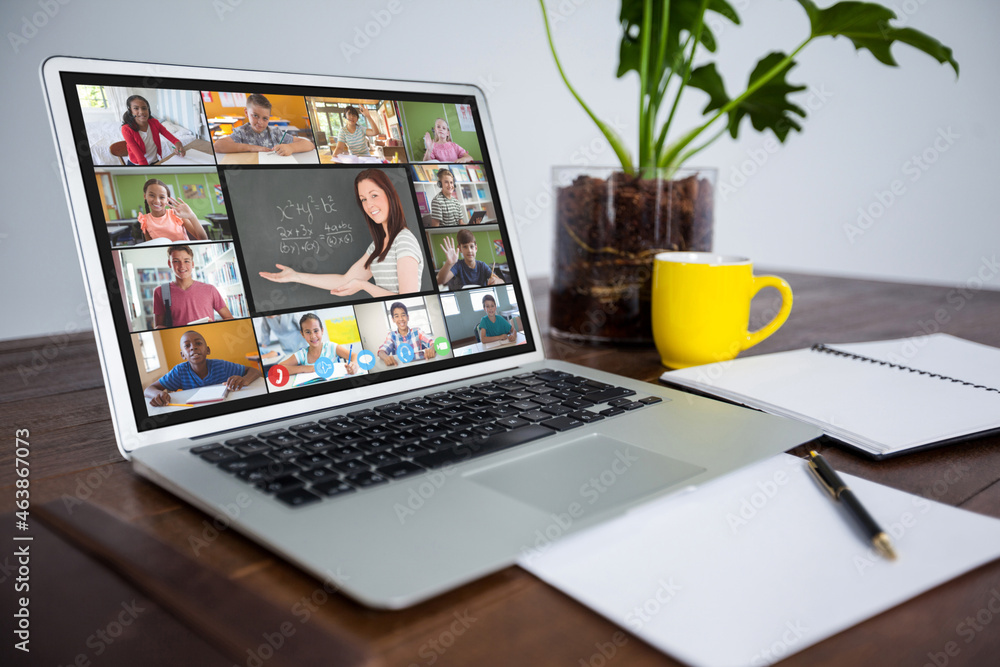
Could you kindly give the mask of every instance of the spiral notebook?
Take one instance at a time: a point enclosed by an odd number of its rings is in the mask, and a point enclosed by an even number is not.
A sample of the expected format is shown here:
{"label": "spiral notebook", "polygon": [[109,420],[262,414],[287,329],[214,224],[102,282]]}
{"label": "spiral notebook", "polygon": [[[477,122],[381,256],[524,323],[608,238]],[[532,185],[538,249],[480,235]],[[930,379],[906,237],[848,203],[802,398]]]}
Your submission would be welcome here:
{"label": "spiral notebook", "polygon": [[1000,428],[1000,349],[941,334],[927,336],[865,343],[818,345],[802,350],[763,355],[666,372],[661,377],[661,381],[754,408],[810,423],[822,429],[827,435],[878,459],[917,449],[940,446]]}

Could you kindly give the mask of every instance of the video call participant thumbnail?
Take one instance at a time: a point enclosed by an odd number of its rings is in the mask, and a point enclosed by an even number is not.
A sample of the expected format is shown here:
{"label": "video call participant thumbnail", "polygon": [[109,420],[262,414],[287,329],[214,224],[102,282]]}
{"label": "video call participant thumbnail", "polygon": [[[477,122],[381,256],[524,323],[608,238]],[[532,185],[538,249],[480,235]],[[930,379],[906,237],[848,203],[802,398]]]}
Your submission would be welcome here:
{"label": "video call participant thumbnail", "polygon": [[172,144],[175,152],[183,157],[186,153],[179,140],[170,133],[151,113],[149,102],[141,95],[133,95],[127,98],[121,131],[127,147],[129,165],[149,165],[158,162],[161,157],[160,138],[165,138]]}
{"label": "video call participant thumbnail", "polygon": [[282,156],[314,150],[314,144],[307,139],[289,134],[286,129],[268,125],[271,117],[272,104],[264,95],[255,93],[248,96],[245,111],[248,123],[234,129],[232,133],[215,141],[214,150],[219,153],[260,152],[273,152]]}
{"label": "video call participant thumbnail", "polygon": [[148,179],[143,186],[144,212],[137,216],[145,241],[162,238],[172,241],[207,240],[207,234],[190,207],[180,199],[171,197],[166,183],[157,179]]}
{"label": "video call participant thumbnail", "polygon": [[340,344],[326,340],[323,324],[319,316],[314,313],[306,313],[299,321],[299,328],[301,339],[297,351],[278,363],[288,368],[289,374],[308,373],[315,372],[314,363],[321,357],[326,357],[331,360],[343,360],[346,364],[347,373],[353,375],[359,371],[357,359],[358,353],[351,350],[350,345]]}
{"label": "video call participant thumbnail", "polygon": [[488,294],[483,297],[483,304],[486,314],[481,320],[479,326],[481,343],[487,343],[506,339],[510,342],[515,342],[517,338],[517,331],[509,321],[503,317],[497,317],[497,304],[493,296]]}
{"label": "video call participant thumbnail", "polygon": [[422,249],[416,237],[406,226],[406,218],[400,198],[393,184],[381,169],[366,169],[357,174],[354,185],[356,202],[364,217],[373,240],[363,255],[350,268],[346,274],[318,274],[299,272],[285,265],[277,264],[278,272],[258,272],[261,277],[278,283],[295,282],[327,290],[335,296],[348,296],[364,291],[374,298],[420,291],[424,260]]}
{"label": "video call participant thumbnail", "polygon": [[397,366],[400,362],[396,355],[402,345],[407,345],[414,351],[414,358],[433,359],[436,355],[433,336],[420,331],[419,328],[409,326],[409,311],[403,303],[395,302],[390,306],[390,314],[396,329],[390,330],[383,344],[377,352],[378,357],[388,366]]}
{"label": "video call participant thumbnail", "polygon": [[458,232],[454,242],[451,236],[446,236],[441,247],[446,257],[445,262],[437,275],[437,283],[442,286],[456,278],[456,287],[471,285],[485,286],[503,284],[503,280],[485,262],[476,259],[478,247],[473,233],[465,228]]}
{"label": "video call participant thumbnail", "polygon": [[216,287],[205,283],[194,280],[194,255],[191,247],[183,244],[168,247],[167,253],[175,278],[173,282],[154,288],[153,295],[154,328],[184,326],[189,324],[213,321],[216,312],[224,320],[232,320],[233,316]]}
{"label": "video call participant thumbnail", "polygon": [[225,384],[230,391],[237,391],[261,377],[260,370],[224,360],[210,358],[211,350],[205,338],[199,332],[192,330],[184,333],[180,340],[180,355],[185,361],[175,366],[168,372],[144,390],[144,394],[152,407],[161,407],[170,403],[170,391],[199,388],[212,385]]}
{"label": "video call participant thumbnail", "polygon": [[437,171],[438,186],[442,190],[431,199],[430,209],[431,221],[430,226],[450,226],[467,224],[466,211],[458,196],[454,174],[450,169],[442,168]]}

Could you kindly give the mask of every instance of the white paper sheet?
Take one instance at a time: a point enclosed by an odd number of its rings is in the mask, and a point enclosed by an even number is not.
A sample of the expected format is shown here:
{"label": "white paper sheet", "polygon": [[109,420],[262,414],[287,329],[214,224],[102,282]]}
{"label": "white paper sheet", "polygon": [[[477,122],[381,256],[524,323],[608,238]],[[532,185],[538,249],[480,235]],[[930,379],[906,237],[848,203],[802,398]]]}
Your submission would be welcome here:
{"label": "white paper sheet", "polygon": [[842,475],[872,515],[891,536],[900,558],[892,563],[874,553],[848,516],[813,480],[801,459],[782,455],[718,479],[688,494],[660,499],[608,523],[568,537],[543,551],[526,554],[518,564],[661,650],[689,664],[705,667],[771,664],[1000,556],[1000,520],[957,509],[847,475]]}

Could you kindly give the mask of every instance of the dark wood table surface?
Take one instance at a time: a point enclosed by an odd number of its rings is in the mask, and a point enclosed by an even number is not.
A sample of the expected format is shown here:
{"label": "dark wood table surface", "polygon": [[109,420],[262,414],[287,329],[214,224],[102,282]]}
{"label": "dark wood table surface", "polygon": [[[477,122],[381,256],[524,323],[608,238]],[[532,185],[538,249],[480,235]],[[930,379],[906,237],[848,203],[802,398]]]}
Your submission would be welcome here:
{"label": "dark wood table surface", "polygon": [[[351,649],[324,655],[325,664],[422,665],[673,665],[677,663],[616,626],[517,567],[511,567],[412,608],[391,613],[367,609],[338,594],[317,595],[323,584],[230,530],[211,535],[208,517],[133,473],[116,448],[94,340],[90,332],[0,342],[1,420],[7,441],[0,451],[0,511],[14,511],[15,480],[13,435],[16,429],[30,429],[32,510],[53,501],[71,508],[80,500],[105,511],[144,544],[164,548],[159,558],[195,563],[209,583],[214,576],[246,605],[255,600],[298,624],[304,620],[291,614],[304,599],[316,602],[308,618],[308,633],[298,633],[302,643],[330,637]],[[923,286],[784,273],[795,293],[795,305],[787,325],[747,355],[800,348],[819,342],[850,342],[910,336],[935,329],[1000,348],[1000,292],[978,289]],[[786,659],[787,665],[996,665],[1000,654],[1000,561],[995,561]],[[1000,519],[1000,437],[989,437],[878,463],[834,447],[824,451],[838,469],[931,499]],[[151,598],[187,615],[187,625],[232,664],[255,665],[252,653],[225,634],[244,620],[234,602],[224,614],[196,616],[207,600],[168,585],[136,574],[130,581]],[[653,347],[595,347],[558,342],[545,335],[543,341],[549,356],[653,382],[663,370]],[[100,556],[111,571],[125,573],[142,567],[142,558],[119,562],[113,548]],[[531,282],[543,328],[547,331],[547,282]],[[759,322],[776,308],[777,295],[764,293],[755,301],[753,319]],[[193,543],[209,534],[211,543],[192,560]],[[706,627],[725,642],[726,630],[706,619]],[[290,664],[279,649],[264,665]],[[83,523],[87,513],[68,513],[67,534],[78,516]],[[81,618],[79,624],[89,632],[103,623]],[[151,614],[145,630],[155,639],[158,629]],[[145,651],[159,645],[149,638]]]}

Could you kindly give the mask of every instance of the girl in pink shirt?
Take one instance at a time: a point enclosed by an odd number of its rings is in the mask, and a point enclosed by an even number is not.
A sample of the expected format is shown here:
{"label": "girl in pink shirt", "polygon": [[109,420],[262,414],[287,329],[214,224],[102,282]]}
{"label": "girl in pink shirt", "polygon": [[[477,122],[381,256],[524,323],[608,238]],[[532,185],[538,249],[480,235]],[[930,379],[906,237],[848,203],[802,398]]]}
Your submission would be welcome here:
{"label": "girl in pink shirt", "polygon": [[[207,240],[207,234],[189,206],[180,200],[170,197],[166,184],[158,179],[149,179],[144,185],[145,213],[138,216],[145,241],[164,237],[172,241]],[[172,209],[166,208],[169,203]]]}
{"label": "girl in pink shirt", "polygon": [[474,158],[463,148],[451,140],[450,129],[446,120],[442,118],[437,118],[434,125],[434,137],[429,132],[424,135],[425,152],[423,160],[428,161],[434,160],[443,162],[460,163],[472,162]]}

